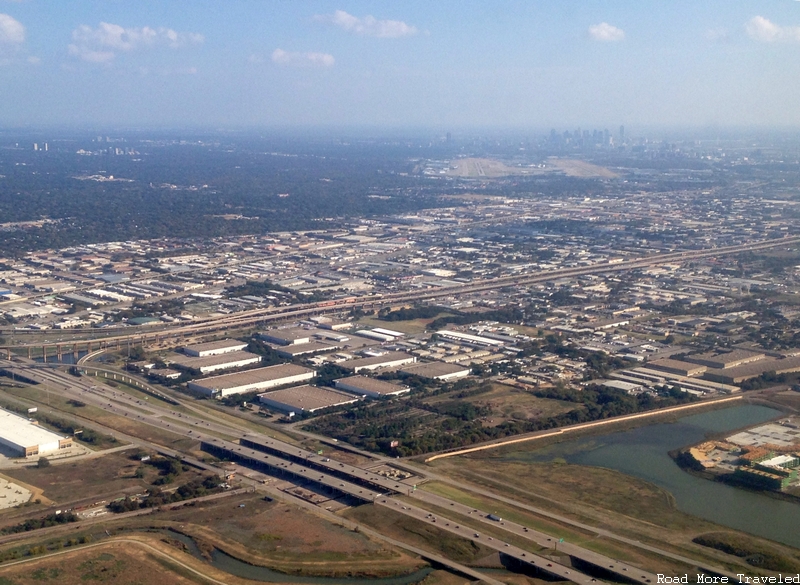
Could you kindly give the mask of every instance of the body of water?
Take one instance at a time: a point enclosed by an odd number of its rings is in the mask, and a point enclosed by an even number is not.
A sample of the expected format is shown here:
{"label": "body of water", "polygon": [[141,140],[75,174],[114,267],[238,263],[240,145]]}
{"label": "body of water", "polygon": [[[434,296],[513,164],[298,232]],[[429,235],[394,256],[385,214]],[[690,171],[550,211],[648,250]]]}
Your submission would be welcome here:
{"label": "body of water", "polygon": [[609,468],[649,481],[671,492],[680,510],[716,523],[800,548],[800,504],[780,500],[761,494],[694,476],[682,470],[668,455],[669,451],[701,442],[711,433],[723,433],[765,422],[781,415],[781,411],[757,405],[742,405],[710,412],[687,416],[674,423],[655,424],[626,431],[568,441],[531,452],[517,452],[509,455],[509,459],[545,462],[560,457],[571,463]]}
{"label": "body of water", "polygon": [[[266,567],[249,564],[233,557],[216,548],[211,551],[211,565],[227,573],[241,578],[272,583],[291,583],[311,585],[412,585],[420,582],[434,570],[430,567],[425,567],[412,573],[393,577],[377,578],[349,577],[319,577],[295,575],[279,572]],[[168,536],[185,544],[189,553],[202,560],[206,560],[192,538],[181,533],[170,531],[164,531]]]}

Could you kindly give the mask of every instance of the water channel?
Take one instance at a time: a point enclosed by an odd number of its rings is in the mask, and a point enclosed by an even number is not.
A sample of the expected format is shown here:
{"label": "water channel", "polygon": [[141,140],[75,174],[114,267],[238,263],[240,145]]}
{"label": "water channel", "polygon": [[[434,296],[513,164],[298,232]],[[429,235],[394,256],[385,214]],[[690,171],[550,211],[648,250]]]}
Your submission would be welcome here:
{"label": "water channel", "polygon": [[[393,577],[375,578],[353,577],[318,577],[295,575],[279,572],[266,567],[249,564],[233,557],[216,548],[211,551],[211,565],[227,573],[241,578],[272,583],[292,583],[312,585],[411,585],[421,582],[434,569],[426,567],[409,574]],[[180,533],[172,531],[164,531],[171,538],[177,540],[184,544],[190,554],[202,560],[206,560],[192,538]]]}
{"label": "water channel", "polygon": [[570,463],[608,468],[649,481],[672,493],[680,510],[716,523],[800,548],[800,504],[775,499],[765,495],[694,476],[682,470],[668,455],[669,451],[703,441],[709,434],[724,433],[770,420],[781,415],[781,411],[757,405],[743,405],[684,417],[673,423],[655,424],[625,431],[567,441],[529,452],[514,452],[507,455],[508,460],[546,462],[560,457]]}

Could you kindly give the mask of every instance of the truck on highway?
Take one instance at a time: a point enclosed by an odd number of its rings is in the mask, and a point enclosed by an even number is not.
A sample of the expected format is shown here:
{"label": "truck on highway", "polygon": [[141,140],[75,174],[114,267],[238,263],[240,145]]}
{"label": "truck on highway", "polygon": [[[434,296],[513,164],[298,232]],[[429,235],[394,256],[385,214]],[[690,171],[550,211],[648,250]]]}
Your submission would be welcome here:
{"label": "truck on highway", "polygon": [[486,517],[491,520],[493,521],[500,522],[502,521],[502,518],[494,514],[488,514]]}

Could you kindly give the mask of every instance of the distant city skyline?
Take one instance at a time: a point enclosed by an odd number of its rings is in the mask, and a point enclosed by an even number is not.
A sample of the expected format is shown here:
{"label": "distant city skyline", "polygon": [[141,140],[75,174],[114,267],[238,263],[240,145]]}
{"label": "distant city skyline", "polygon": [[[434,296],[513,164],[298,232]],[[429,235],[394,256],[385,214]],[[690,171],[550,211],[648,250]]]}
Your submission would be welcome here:
{"label": "distant city skyline", "polygon": [[94,0],[60,3],[41,0],[0,0],[0,126],[185,127],[211,128],[314,127],[440,128],[444,131],[470,128],[607,129],[617,136],[621,124],[629,135],[642,127],[720,128],[741,127],[795,128],[800,125],[800,3],[795,0],[675,2],[494,0],[385,3],[367,0],[335,1],[142,1],[134,3]]}

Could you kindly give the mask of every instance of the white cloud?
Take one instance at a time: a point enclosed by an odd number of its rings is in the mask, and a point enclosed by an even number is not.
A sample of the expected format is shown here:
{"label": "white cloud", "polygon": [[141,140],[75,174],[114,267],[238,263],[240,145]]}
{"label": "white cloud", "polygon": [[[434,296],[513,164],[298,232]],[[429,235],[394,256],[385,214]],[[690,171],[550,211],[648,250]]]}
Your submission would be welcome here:
{"label": "white cloud", "polygon": [[787,41],[800,42],[800,27],[796,26],[780,26],[761,16],[755,16],[745,24],[745,30],[749,37],[757,41],[770,43],[772,42]]}
{"label": "white cloud", "polygon": [[15,45],[22,44],[25,40],[25,27],[18,21],[9,15],[7,14],[0,13],[0,44],[8,44]]}
{"label": "white cloud", "polygon": [[205,40],[202,34],[177,32],[172,29],[161,27],[156,29],[147,26],[139,28],[125,28],[116,24],[101,22],[97,28],[93,28],[87,25],[81,25],[72,32],[72,42],[68,47],[69,53],[86,61],[100,63],[112,61],[118,53],[130,51],[145,47],[164,46],[174,48],[201,43]]}
{"label": "white cloud", "polygon": [[594,40],[604,42],[615,42],[624,40],[625,34],[623,30],[608,23],[603,22],[598,24],[590,26],[588,30],[589,37]]}
{"label": "white cloud", "polygon": [[379,20],[370,15],[360,18],[352,15],[342,10],[337,10],[331,15],[315,15],[316,20],[329,23],[357,35],[381,38],[398,38],[416,35],[419,31],[415,26],[396,20]]}
{"label": "white cloud", "polygon": [[280,65],[297,66],[313,66],[330,67],[334,65],[335,61],[334,57],[329,54],[317,52],[290,52],[277,48],[272,53],[271,58],[273,62]]}

